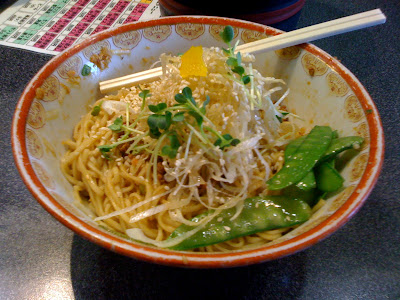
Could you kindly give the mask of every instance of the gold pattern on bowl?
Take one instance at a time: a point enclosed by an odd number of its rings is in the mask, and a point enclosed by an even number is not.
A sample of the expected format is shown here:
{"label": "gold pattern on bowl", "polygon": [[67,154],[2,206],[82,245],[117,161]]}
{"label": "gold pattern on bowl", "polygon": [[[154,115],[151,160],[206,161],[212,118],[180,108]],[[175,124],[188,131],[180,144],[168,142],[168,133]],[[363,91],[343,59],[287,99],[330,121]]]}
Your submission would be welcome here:
{"label": "gold pattern on bowl", "polygon": [[186,23],[182,24],[177,24],[175,27],[175,31],[182,37],[187,40],[193,40],[198,38],[199,37],[204,34],[205,30],[205,26],[202,24],[195,24]]}
{"label": "gold pattern on bowl", "polygon": [[364,116],[364,112],[361,107],[360,103],[355,95],[350,95],[350,96],[346,98],[344,106],[345,106],[345,117],[355,123],[359,122]]}
{"label": "gold pattern on bowl", "polygon": [[160,25],[162,26],[157,26],[145,28],[143,31],[143,36],[147,39],[153,42],[160,43],[167,39],[171,34],[172,30],[170,25]]}
{"label": "gold pattern on bowl", "polygon": [[36,129],[40,128],[44,126],[46,122],[46,114],[45,110],[43,106],[40,102],[35,100],[36,101],[33,101],[28,115],[27,122],[31,127]]}
{"label": "gold pattern on bowl", "polygon": [[333,72],[332,72],[327,75],[326,80],[327,78],[327,83],[332,94],[337,97],[342,97],[348,93],[349,89],[348,85],[346,83],[337,73]]}
{"label": "gold pattern on bowl", "polygon": [[321,76],[325,74],[328,70],[329,69],[327,65],[318,58],[308,53],[306,53],[306,54],[302,56],[302,64],[306,73],[311,76]]}
{"label": "gold pattern on bowl", "polygon": [[275,52],[278,57],[284,60],[293,60],[300,56],[301,50],[301,48],[297,46],[292,46],[290,47],[289,47],[277,50]]}
{"label": "gold pattern on bowl", "polygon": [[38,136],[33,130],[27,128],[26,131],[26,140],[29,153],[31,155],[35,158],[38,159],[42,158],[43,154],[44,153],[42,144],[39,137]]}
{"label": "gold pattern on bowl", "polygon": [[123,33],[112,37],[113,42],[116,47],[123,49],[129,49],[131,50],[136,47],[139,43],[141,39],[141,35],[139,31],[131,31],[129,32]]}

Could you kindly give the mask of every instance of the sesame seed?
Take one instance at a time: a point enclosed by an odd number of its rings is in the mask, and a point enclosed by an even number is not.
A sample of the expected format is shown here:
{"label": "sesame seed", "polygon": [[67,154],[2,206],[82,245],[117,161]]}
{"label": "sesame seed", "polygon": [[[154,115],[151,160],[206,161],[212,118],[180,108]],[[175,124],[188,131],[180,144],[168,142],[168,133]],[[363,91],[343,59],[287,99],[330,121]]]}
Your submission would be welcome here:
{"label": "sesame seed", "polygon": [[224,228],[226,231],[230,231],[232,229],[230,227],[226,226],[224,226]]}

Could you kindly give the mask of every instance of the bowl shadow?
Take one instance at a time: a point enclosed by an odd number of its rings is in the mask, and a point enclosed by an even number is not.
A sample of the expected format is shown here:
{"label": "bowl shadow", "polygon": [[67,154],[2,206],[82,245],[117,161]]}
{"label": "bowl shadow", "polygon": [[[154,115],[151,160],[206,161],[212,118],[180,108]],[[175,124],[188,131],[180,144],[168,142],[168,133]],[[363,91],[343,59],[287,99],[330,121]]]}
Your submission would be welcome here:
{"label": "bowl shadow", "polygon": [[114,253],[98,246],[76,235],[73,239],[71,254],[71,280],[75,299],[227,299],[297,299],[302,293],[305,272],[306,254],[302,252],[277,260],[249,266],[223,269],[189,269],[163,266],[137,260]]}

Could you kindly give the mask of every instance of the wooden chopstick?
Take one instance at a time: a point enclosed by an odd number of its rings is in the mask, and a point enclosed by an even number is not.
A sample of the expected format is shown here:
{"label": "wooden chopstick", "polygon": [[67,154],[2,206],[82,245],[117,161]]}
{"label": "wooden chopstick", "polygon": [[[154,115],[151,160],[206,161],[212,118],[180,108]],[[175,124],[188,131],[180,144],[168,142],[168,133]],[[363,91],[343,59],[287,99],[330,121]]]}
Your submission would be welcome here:
{"label": "wooden chopstick", "polygon": [[[249,53],[256,54],[261,52],[272,51],[320,39],[327,37],[385,23],[386,18],[380,9],[373,10],[357,14],[310,26],[253,42],[241,45],[236,48],[237,52]],[[123,87],[128,87],[140,84],[151,82],[159,78],[162,74],[162,67],[156,68],[105,81],[99,83],[100,90],[103,94],[117,90]]]}
{"label": "wooden chopstick", "polygon": [[366,12],[357,14],[318,24],[270,37],[243,45],[242,52],[250,52],[255,54],[266,51],[272,51],[283,48],[304,43],[323,38],[372,26],[384,23],[387,19],[380,9],[376,9]]}

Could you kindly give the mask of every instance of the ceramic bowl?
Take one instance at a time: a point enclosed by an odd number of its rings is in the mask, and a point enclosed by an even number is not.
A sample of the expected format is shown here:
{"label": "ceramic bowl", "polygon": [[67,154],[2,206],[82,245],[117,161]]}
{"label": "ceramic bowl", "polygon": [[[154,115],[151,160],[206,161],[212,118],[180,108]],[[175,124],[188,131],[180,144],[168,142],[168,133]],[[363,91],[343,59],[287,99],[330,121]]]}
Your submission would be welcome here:
{"label": "ceramic bowl", "polygon": [[[224,46],[218,34],[228,23],[234,27],[235,38],[245,43],[281,33],[280,31],[263,25],[232,19],[212,17],[180,16],[129,24],[102,32],[63,52],[52,59],[39,71],[26,87],[17,105],[12,125],[12,144],[16,164],[25,183],[39,203],[60,222],[88,240],[120,254],[160,264],[194,267],[218,267],[246,265],[279,258],[307,248],[333,233],[350,219],[359,209],[368,196],[376,182],[383,161],[384,141],[380,118],[374,103],[367,91],[354,75],[337,60],[315,46],[307,44],[258,55],[255,67],[265,75],[285,79],[291,91],[287,101],[292,110],[307,121],[309,129],[315,125],[329,125],[343,135],[358,135],[365,138],[365,142],[359,154],[349,161],[342,172],[345,181],[343,190],[334,196],[308,221],[289,233],[271,243],[257,249],[225,253],[209,253],[181,252],[159,249],[130,241],[103,229],[73,205],[73,193],[72,188],[60,171],[60,159],[65,151],[62,141],[71,137],[74,126],[99,96],[98,82],[147,69],[163,52],[180,53],[194,45],[211,46]],[[90,57],[106,46],[114,53],[107,67],[102,70],[93,66],[91,76],[81,76],[82,66],[90,63]]]}

